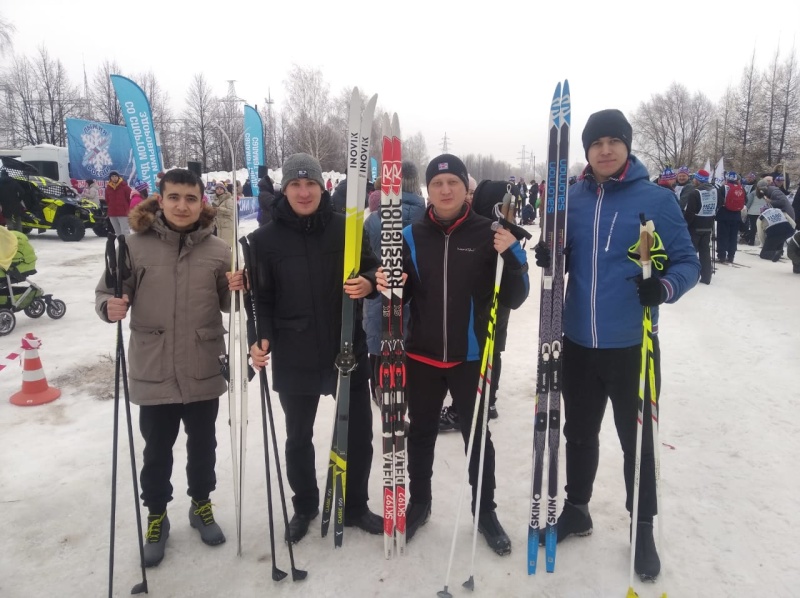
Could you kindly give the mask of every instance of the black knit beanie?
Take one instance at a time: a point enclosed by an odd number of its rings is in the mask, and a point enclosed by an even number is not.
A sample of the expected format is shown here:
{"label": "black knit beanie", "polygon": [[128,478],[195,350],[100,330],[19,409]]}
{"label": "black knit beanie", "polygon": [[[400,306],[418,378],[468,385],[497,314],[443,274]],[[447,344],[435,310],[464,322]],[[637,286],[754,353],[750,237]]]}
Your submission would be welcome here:
{"label": "black knit beanie", "polygon": [[587,160],[588,160],[588,150],[593,142],[605,136],[617,138],[623,141],[627,148],[629,155],[631,151],[632,133],[632,128],[622,112],[616,109],[607,109],[592,114],[588,120],[582,134],[582,142],[584,147]]}
{"label": "black knit beanie", "polygon": [[443,154],[433,159],[429,164],[426,170],[426,186],[429,186],[432,179],[437,175],[448,173],[457,176],[463,181],[466,188],[469,189],[469,182],[467,169],[463,162],[457,157],[451,154]]}

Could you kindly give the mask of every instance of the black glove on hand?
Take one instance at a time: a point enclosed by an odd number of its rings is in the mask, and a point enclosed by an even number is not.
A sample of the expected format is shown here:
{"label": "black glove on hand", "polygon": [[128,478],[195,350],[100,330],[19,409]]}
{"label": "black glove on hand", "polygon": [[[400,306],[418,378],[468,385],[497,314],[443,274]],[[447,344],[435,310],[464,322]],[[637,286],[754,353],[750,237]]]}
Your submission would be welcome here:
{"label": "black glove on hand", "polygon": [[667,288],[661,282],[658,277],[653,276],[647,279],[637,278],[637,292],[639,297],[640,305],[648,307],[654,307],[663,303],[667,298]]}
{"label": "black glove on hand", "polygon": [[542,268],[550,268],[552,263],[552,257],[550,249],[543,241],[541,241],[535,245],[533,249],[535,256],[536,265]]}

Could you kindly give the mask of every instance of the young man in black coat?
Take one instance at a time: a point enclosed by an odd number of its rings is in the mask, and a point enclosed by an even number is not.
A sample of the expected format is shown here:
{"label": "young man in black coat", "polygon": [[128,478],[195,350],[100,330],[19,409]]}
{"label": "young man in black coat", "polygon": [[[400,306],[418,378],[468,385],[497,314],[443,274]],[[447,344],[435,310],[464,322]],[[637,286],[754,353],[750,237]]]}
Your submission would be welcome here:
{"label": "young man in black coat", "polygon": [[[320,395],[336,395],[337,371],[334,362],[340,349],[345,226],[345,215],[334,212],[328,193],[325,189],[319,162],[308,154],[291,155],[283,165],[282,189],[272,204],[272,220],[254,232],[251,241],[256,250],[259,286],[257,293],[265,337],[251,347],[250,353],[255,369],[261,369],[272,356],[273,389],[278,393],[285,417],[287,435],[286,448],[286,468],[288,481],[293,493],[294,513],[287,532],[287,542],[296,543],[306,535],[310,523],[319,513],[320,498],[316,475],[313,430]],[[355,526],[375,535],[383,533],[383,519],[367,508],[369,474],[372,458],[372,415],[368,383],[370,372],[359,308],[354,328],[354,350],[358,364],[351,376],[345,526]],[[353,299],[363,299],[375,291],[375,272],[379,264],[365,235],[362,246],[360,276],[347,280],[343,289]]]}
{"label": "young man in black coat", "polygon": [[[454,155],[444,154],[432,160],[426,171],[429,206],[423,219],[404,229],[404,299],[409,298],[410,323],[407,341],[406,387],[410,424],[408,440],[409,505],[407,511],[407,541],[431,515],[433,462],[441,409],[448,390],[461,420],[461,431],[466,449],[469,439],[494,288],[495,270],[499,254],[505,262],[498,303],[515,310],[527,297],[529,286],[525,253],[511,232],[503,228],[493,232],[491,220],[478,215],[466,202],[469,181],[465,164]],[[480,514],[478,526],[492,550],[503,556],[511,552],[511,542],[498,520],[495,511],[495,451],[487,428],[483,478],[478,481],[481,419],[479,415],[472,454],[468,456],[474,509]],[[380,291],[387,283],[381,271],[378,275]],[[478,483],[481,487],[480,505],[475,505]],[[452,499],[457,489],[447,499]]]}

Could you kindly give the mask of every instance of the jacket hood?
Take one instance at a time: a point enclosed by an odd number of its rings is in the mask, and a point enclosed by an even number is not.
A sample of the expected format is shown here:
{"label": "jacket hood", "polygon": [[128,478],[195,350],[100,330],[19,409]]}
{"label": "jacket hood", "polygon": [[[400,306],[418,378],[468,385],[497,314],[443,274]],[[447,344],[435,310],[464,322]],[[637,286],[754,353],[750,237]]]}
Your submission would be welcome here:
{"label": "jacket hood", "polygon": [[[140,203],[132,209],[128,217],[131,228],[134,232],[141,233],[153,228],[169,230],[163,219],[163,214],[156,198],[149,198]],[[198,222],[198,229],[192,231],[208,229],[210,233],[213,226],[216,210],[209,205],[204,203]]]}

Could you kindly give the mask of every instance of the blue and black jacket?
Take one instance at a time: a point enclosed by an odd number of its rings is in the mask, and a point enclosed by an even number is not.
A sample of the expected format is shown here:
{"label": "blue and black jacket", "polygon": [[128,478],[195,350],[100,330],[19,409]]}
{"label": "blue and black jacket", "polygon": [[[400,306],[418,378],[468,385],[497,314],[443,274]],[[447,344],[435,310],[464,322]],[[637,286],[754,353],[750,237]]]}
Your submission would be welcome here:
{"label": "blue and black jacket", "polygon": [[[408,274],[403,297],[409,297],[411,317],[406,346],[408,355],[428,362],[446,364],[480,360],[487,331],[490,306],[493,294],[497,255],[493,245],[494,234],[490,220],[478,215],[467,205],[465,212],[446,229],[434,218],[431,206],[422,220],[404,229],[404,271]],[[515,243],[501,255],[505,261],[498,302],[512,309],[519,307],[527,297],[529,290],[528,270],[526,255],[519,243]]]}
{"label": "blue and black jacket", "polygon": [[[699,280],[700,265],[682,214],[671,190],[659,187],[648,180],[648,172],[639,160],[631,155],[625,168],[620,175],[598,184],[588,167],[578,182],[569,189],[566,249],[569,255],[569,272],[563,318],[564,335],[572,341],[588,348],[621,348],[639,345],[642,341],[642,307],[637,296],[636,277],[641,274],[641,266],[627,257],[628,250],[639,239],[640,213],[644,213],[647,220],[652,220],[665,248],[670,265],[661,278],[667,290],[667,303],[674,303]],[[658,308],[652,308],[654,330],[657,330]]]}

